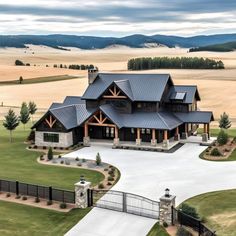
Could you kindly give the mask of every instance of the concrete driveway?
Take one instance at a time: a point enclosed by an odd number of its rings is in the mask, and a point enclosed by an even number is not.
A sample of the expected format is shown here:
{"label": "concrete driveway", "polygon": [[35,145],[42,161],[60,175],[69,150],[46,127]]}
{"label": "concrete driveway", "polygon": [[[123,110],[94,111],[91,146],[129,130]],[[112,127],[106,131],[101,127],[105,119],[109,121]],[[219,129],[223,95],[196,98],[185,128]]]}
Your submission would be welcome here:
{"label": "concrete driveway", "polygon": [[[66,157],[71,158],[79,157],[89,159],[95,159],[96,153],[99,152],[103,161],[111,164],[117,167],[121,173],[121,177],[119,181],[112,189],[141,195],[150,198],[154,200],[158,200],[164,192],[164,189],[168,187],[171,191],[171,193],[177,196],[176,200],[178,204],[188,198],[203,193],[218,190],[236,188],[236,162],[213,162],[201,160],[198,156],[206,147],[188,143],[173,153],[146,152],[142,151],[124,150],[113,149],[109,146],[93,144],[91,147],[81,149],[81,150],[67,154]],[[65,235],[70,236],[74,235],[89,236],[104,236],[108,235],[113,236],[129,235],[130,236],[145,236],[155,222],[154,220],[127,214],[96,208],[95,208]]]}

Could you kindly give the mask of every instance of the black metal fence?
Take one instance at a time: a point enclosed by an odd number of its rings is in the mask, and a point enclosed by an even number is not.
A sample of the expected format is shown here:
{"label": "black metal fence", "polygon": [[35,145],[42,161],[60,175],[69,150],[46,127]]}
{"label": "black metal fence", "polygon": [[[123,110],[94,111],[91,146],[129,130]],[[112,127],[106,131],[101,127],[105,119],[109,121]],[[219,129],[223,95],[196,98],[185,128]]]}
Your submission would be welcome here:
{"label": "black metal fence", "polygon": [[188,215],[184,213],[180,210],[178,210],[174,208],[172,208],[172,224],[174,224],[178,223],[181,225],[183,225],[191,228],[197,232],[199,236],[216,236],[216,233],[212,231],[207,227],[199,220]]}
{"label": "black metal fence", "polygon": [[0,179],[0,191],[12,193],[14,193],[17,195],[24,195],[36,197],[53,201],[53,200],[56,201],[68,203],[75,203],[75,192],[51,187],[37,185],[20,182]]}

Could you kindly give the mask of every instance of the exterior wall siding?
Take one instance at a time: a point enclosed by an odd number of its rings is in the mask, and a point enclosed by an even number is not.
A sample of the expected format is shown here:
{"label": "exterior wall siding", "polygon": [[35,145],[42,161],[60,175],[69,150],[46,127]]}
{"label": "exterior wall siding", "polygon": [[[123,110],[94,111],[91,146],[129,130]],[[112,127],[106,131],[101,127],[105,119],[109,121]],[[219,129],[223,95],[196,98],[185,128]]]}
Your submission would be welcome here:
{"label": "exterior wall siding", "polygon": [[[68,147],[72,145],[73,145],[73,137],[72,132],[65,133],[59,132],[48,132],[36,131],[35,134],[35,144],[38,146],[43,146],[60,147]],[[59,134],[59,141],[58,143],[52,142],[44,142],[44,133],[50,133]]]}

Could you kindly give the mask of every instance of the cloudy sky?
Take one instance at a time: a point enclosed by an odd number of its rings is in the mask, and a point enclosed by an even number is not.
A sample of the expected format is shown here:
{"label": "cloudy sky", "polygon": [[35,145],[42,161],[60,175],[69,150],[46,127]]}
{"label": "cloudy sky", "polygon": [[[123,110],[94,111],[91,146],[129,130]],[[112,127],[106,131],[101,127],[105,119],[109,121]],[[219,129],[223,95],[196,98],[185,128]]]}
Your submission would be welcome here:
{"label": "cloudy sky", "polygon": [[155,34],[181,35],[186,36],[200,34],[229,33],[236,32],[236,0],[7,0],[0,0],[0,34],[51,34],[56,33],[86,35],[111,36],[121,36],[138,33],[150,35]]}

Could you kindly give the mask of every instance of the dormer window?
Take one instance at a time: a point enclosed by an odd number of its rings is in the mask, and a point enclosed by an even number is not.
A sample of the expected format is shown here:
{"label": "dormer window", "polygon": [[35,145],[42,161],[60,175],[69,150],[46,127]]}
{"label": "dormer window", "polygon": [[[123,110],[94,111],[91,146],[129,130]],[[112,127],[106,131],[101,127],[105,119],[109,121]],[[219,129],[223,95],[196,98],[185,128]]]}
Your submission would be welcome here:
{"label": "dormer window", "polygon": [[175,101],[183,101],[185,99],[186,93],[187,92],[175,92],[171,94],[170,99],[170,100]]}

